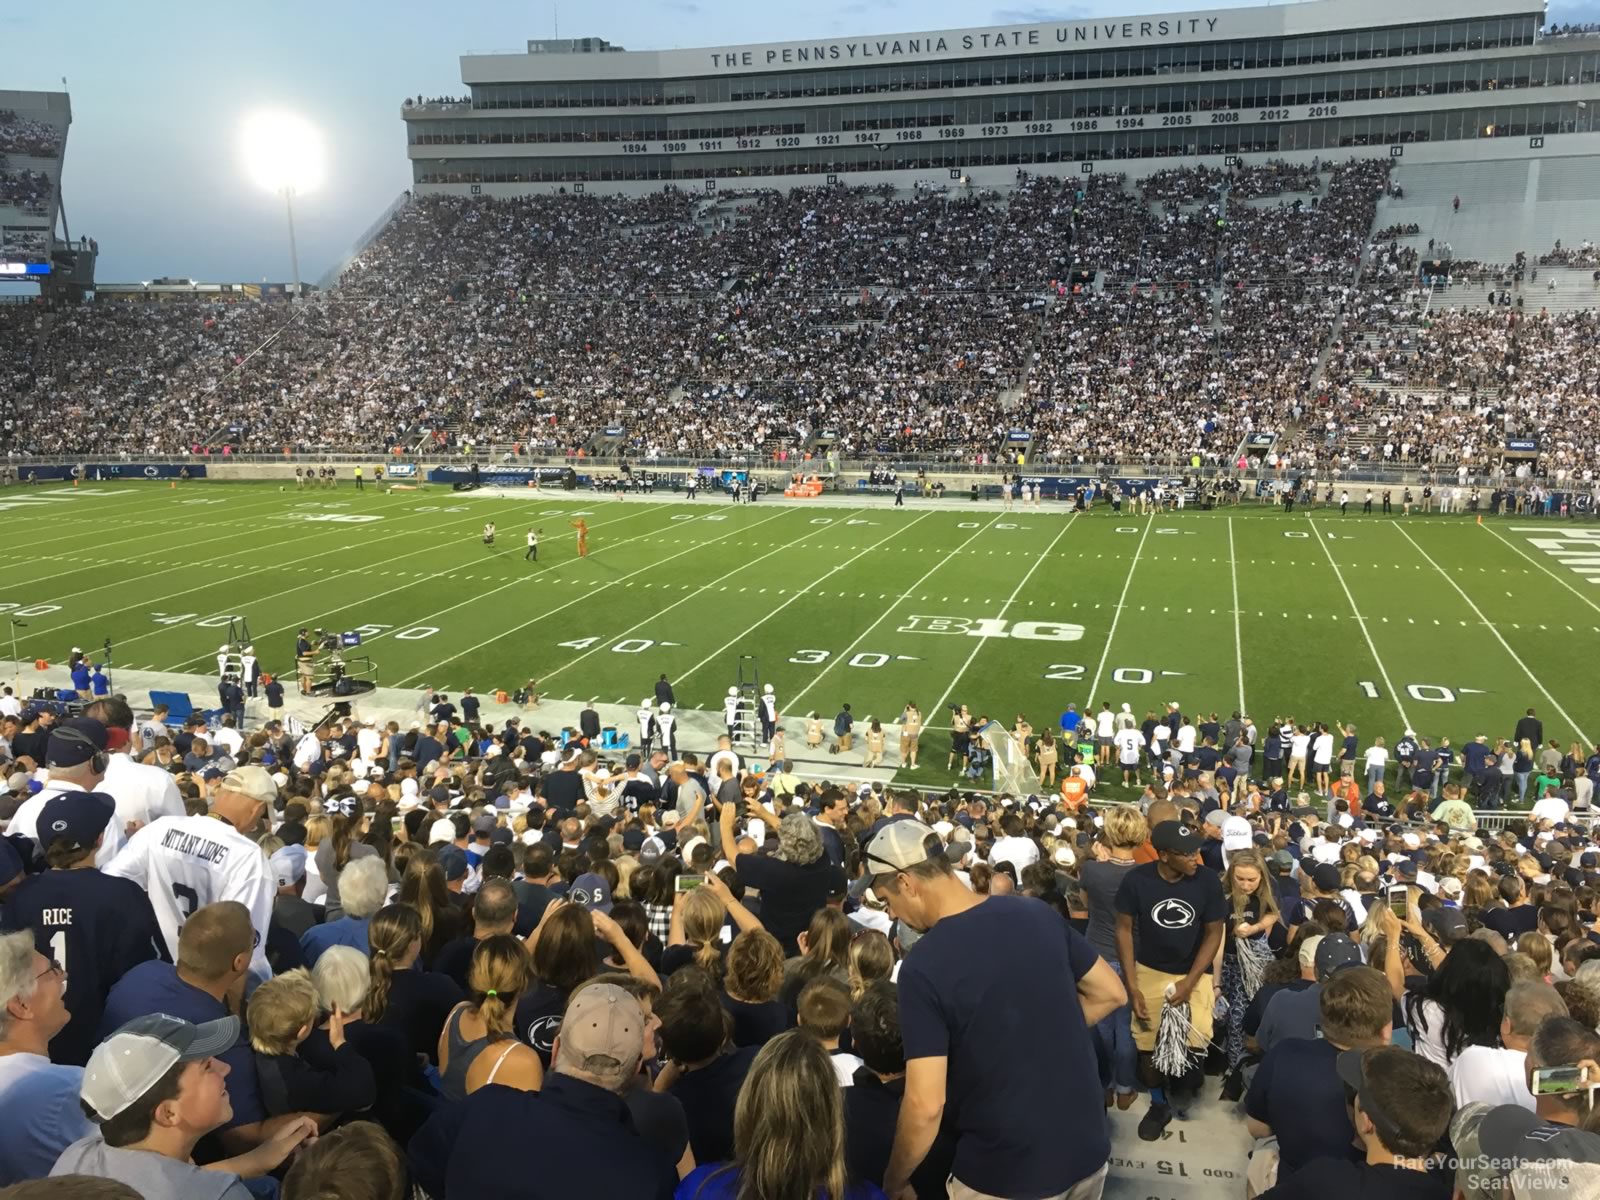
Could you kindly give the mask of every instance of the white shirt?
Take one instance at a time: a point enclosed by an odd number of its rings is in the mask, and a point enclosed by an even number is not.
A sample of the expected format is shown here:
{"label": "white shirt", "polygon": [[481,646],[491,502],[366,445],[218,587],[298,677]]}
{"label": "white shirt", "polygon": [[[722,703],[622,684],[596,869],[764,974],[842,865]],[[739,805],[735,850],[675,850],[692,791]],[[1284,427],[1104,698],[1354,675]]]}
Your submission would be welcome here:
{"label": "white shirt", "polygon": [[228,823],[207,815],[164,817],[138,831],[105,870],[107,874],[127,878],[140,885],[149,897],[171,955],[176,962],[179,933],[184,922],[199,908],[228,899],[245,905],[256,935],[250,972],[263,981],[273,975],[264,953],[277,888],[260,848]]}
{"label": "white shirt", "polygon": [[1536,821],[1547,820],[1554,822],[1560,822],[1565,820],[1569,812],[1569,807],[1566,801],[1553,794],[1547,794],[1533,805],[1531,815]]}
{"label": "white shirt", "polygon": [[1112,738],[1115,724],[1115,715],[1108,711],[1103,711],[1096,715],[1096,737],[1101,738]]}
{"label": "white shirt", "polygon": [[1097,776],[1091,765],[1087,763],[1080,763],[1075,765],[1070,769],[1070,773],[1084,780],[1088,788],[1092,790],[1097,781]]}
{"label": "white shirt", "polygon": [[186,811],[181,795],[171,774],[157,767],[134,762],[126,753],[112,753],[109,758],[106,774],[98,789],[114,797],[116,801],[116,822],[123,828],[132,823],[142,827],[164,816],[182,816]]}
{"label": "white shirt", "polygon": [[1594,782],[1586,776],[1575,778],[1573,782],[1574,807],[1581,809],[1588,808],[1592,799]]}
{"label": "white shirt", "polygon": [[720,750],[712,755],[707,765],[707,777],[714,787],[719,780],[720,764],[725,761],[729,764],[733,772],[732,778],[738,780],[740,767],[738,754],[730,750]]}
{"label": "white shirt", "polygon": [[[42,811],[50,798],[68,792],[83,792],[88,790],[68,781],[47,781],[40,792],[30,797],[20,805],[7,827],[7,834],[21,834],[31,839],[36,847],[36,858],[43,860],[46,844],[41,839],[37,827]],[[124,825],[114,816],[104,831],[102,845],[96,856],[96,866],[103,868],[111,861],[127,841]]]}
{"label": "white shirt", "polygon": [[21,701],[14,695],[2,695],[0,699],[0,715],[9,716],[20,716],[22,709]]}
{"label": "white shirt", "polygon": [[1120,730],[1114,737],[1119,750],[1119,759],[1123,764],[1134,765],[1138,763],[1140,753],[1145,741],[1143,734],[1138,728]]}
{"label": "white shirt", "polygon": [[210,732],[210,739],[213,744],[222,748],[229,757],[237,759],[239,751],[244,743],[244,739],[237,729],[223,726]]}
{"label": "white shirt", "polygon": [[1326,732],[1317,736],[1313,748],[1313,761],[1321,766],[1331,764],[1333,751],[1333,738],[1331,734]]}
{"label": "white shirt", "polygon": [[1296,734],[1292,737],[1290,754],[1290,758],[1305,758],[1310,741],[1309,735]]}
{"label": "white shirt", "polygon": [[1024,869],[1038,862],[1040,857],[1038,846],[1033,840],[1025,837],[1014,837],[1004,836],[995,840],[992,847],[989,860],[991,864],[1010,862],[1015,868],[1019,877]]}
{"label": "white shirt", "polygon": [[1525,1070],[1525,1052],[1518,1050],[1478,1046],[1465,1047],[1450,1068],[1451,1083],[1458,1105],[1480,1102],[1492,1105],[1518,1105],[1531,1111],[1535,1111],[1536,1101],[1527,1086]]}
{"label": "white shirt", "polygon": [[308,732],[300,739],[295,748],[293,759],[295,767],[301,771],[305,771],[322,757],[322,746],[315,732]]}
{"label": "white shirt", "polygon": [[1196,727],[1186,722],[1177,730],[1175,748],[1181,752],[1186,754],[1194,750],[1197,733]]}
{"label": "white shirt", "polygon": [[356,733],[357,746],[360,757],[370,762],[374,760],[382,740],[381,736],[377,729],[371,727],[363,726]]}
{"label": "white shirt", "polygon": [[853,1085],[853,1078],[855,1071],[863,1065],[863,1060],[854,1054],[839,1052],[830,1052],[830,1060],[834,1067],[839,1086],[848,1087]]}
{"label": "white shirt", "polygon": [[1388,753],[1387,748],[1372,746],[1365,753],[1365,762],[1368,769],[1385,767],[1388,760]]}

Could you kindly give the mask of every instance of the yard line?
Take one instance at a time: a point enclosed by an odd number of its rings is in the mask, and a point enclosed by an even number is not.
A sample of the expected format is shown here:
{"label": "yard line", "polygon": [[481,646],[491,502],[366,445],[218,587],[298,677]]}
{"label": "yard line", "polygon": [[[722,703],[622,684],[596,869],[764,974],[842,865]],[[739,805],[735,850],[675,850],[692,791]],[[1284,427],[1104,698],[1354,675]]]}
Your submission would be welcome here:
{"label": "yard line", "polygon": [[[329,611],[325,610],[319,616],[326,616],[370,603],[376,600],[395,593],[419,588],[421,583],[430,582],[436,579],[449,576],[452,572],[460,569],[459,565],[452,565],[439,571],[430,573],[419,572],[415,574],[415,579],[419,582],[403,582],[392,588],[376,593],[363,596],[346,604]],[[360,567],[322,579],[261,598],[261,600],[269,599],[313,586],[319,586],[331,580],[362,571],[365,567]],[[253,637],[257,640],[261,640],[272,635],[300,627],[301,622],[297,621],[271,629],[263,633],[253,633]],[[597,554],[609,549],[613,549],[648,537],[651,533],[645,533],[613,544],[595,552]],[[203,661],[209,656],[205,655],[196,655],[166,669],[170,671],[176,671],[189,664]],[[125,639],[119,644],[126,644],[162,631],[154,631],[151,633]],[[364,640],[364,644],[368,644],[384,634],[380,633]],[[413,624],[418,624],[422,622],[406,622],[402,624],[397,623],[393,628],[402,628],[406,625]],[[571,562],[555,564],[552,570],[558,570]],[[499,591],[506,587],[515,586],[515,583],[503,585],[490,591]],[[606,522],[602,524],[613,525],[630,517],[621,517],[615,522]],[[516,579],[516,583],[524,582],[535,576],[529,576]],[[477,593],[476,598],[482,598],[491,592]],[[642,511],[647,513],[655,510],[651,508],[642,508]],[[597,524],[595,528],[600,528],[601,524]],[[184,628],[184,626],[178,626],[174,628]],[[429,547],[436,550],[436,547]]]}
{"label": "yard line", "polygon": [[[587,592],[564,604],[536,615],[528,620],[430,666],[421,672],[412,674],[408,679],[397,686],[407,686],[410,680],[422,679],[440,667],[456,661],[465,656],[530,626],[547,617],[590,599],[591,593]],[[657,568],[676,559],[745,531],[740,528],[734,528],[723,534],[703,542],[692,544],[685,549],[661,559],[654,560],[634,571],[620,577],[605,586],[612,586]],[[457,608],[516,584],[507,584],[475,597],[412,623],[422,623]],[[749,528],[754,528],[779,518],[794,510],[784,507]],[[607,547],[594,552],[599,555]],[[617,547],[627,543],[616,543]],[[690,520],[701,519],[698,516]],[[639,539],[627,539],[631,541]]]}
{"label": "yard line", "polygon": [[1154,513],[1147,520],[1146,527],[1136,547],[1135,553],[1119,599],[1115,607],[1104,650],[1100,659],[1092,685],[1087,695],[1088,702],[1092,703],[1099,693],[1100,683],[1131,584],[1144,544],[1153,525]]}
{"label": "yard line", "polygon": [[841,654],[830,659],[816,677],[789,701],[790,705],[794,706],[819,683],[826,674],[839,662],[848,659],[859,644],[906,600],[942,566],[956,558],[965,547],[1000,520],[1004,514],[1003,510],[992,517],[989,523],[970,535],[950,554],[941,558],[923,575],[892,600],[884,612],[855,639]]}
{"label": "yard line", "polygon": [[[797,589],[790,598],[676,678],[674,682],[679,684],[740,641],[791,604],[812,593],[812,588],[807,586]],[[872,544],[859,551],[821,576],[816,582],[822,582],[898,535],[910,529],[933,513],[929,509],[907,524],[899,527]],[[791,703],[798,702],[798,696]]]}
{"label": "yard line", "polygon": [[1489,524],[1480,526],[1490,533],[1570,591],[1590,607],[1600,613],[1600,605],[1577,589],[1566,579],[1550,569],[1536,558],[1530,555],[1510,540],[1505,538]]}
{"label": "yard line", "polygon": [[1376,650],[1365,620],[1360,614],[1353,597],[1335,560],[1323,537],[1316,527],[1313,519],[1307,513],[1307,519],[1314,537],[1323,550],[1343,590],[1357,624],[1360,628],[1389,695],[1401,719],[1403,730],[1411,730],[1412,726],[1389,676],[1383,661]]}
{"label": "yard line", "polygon": [[1232,579],[1233,611],[1233,621],[1235,630],[1236,658],[1239,686],[1239,706],[1241,714],[1247,714],[1248,710],[1246,706],[1242,652],[1242,642],[1240,626],[1238,586],[1234,545],[1233,516],[1228,516],[1230,572]]}
{"label": "yard line", "polygon": [[1587,745],[1592,745],[1587,735],[1560,704],[1503,637],[1496,626],[1489,621],[1464,589],[1441,567],[1427,553],[1401,525],[1394,526],[1434,569],[1450,583],[1479,619],[1490,631],[1517,665],[1578,736]]}
{"label": "yard line", "polygon": [[[145,608],[156,602],[169,602],[179,596],[217,586],[223,581],[233,585],[244,579],[270,572],[283,570],[281,564],[276,562],[231,576],[226,581],[213,579],[201,585],[175,593],[169,593],[157,598],[144,600],[114,610],[98,612],[92,616],[53,624],[41,630],[39,636],[48,633],[52,636],[75,625],[102,621],[106,617],[136,609]],[[426,521],[419,527],[408,527],[401,529],[389,526],[390,532],[372,538],[361,544],[362,551],[369,551],[373,547],[396,538],[411,537],[437,529],[443,529],[464,524],[470,527],[475,526],[477,514],[458,521],[451,521],[430,527]],[[131,583],[158,575],[170,574],[172,567],[164,567],[160,570],[119,579],[97,587],[84,589],[49,598],[51,601],[78,597],[108,587],[124,587]],[[304,528],[296,528],[290,537],[281,542],[275,542],[251,547],[251,553],[274,550],[293,545],[296,541],[310,535]],[[303,584],[296,587],[256,596],[251,599],[251,604],[260,604],[312,585]],[[335,554],[345,555],[350,548],[347,543],[309,554],[307,561],[312,561]],[[235,555],[238,551],[236,547],[224,553],[207,559],[185,564],[185,567],[216,564]],[[391,564],[420,554],[435,553],[438,547],[430,544],[416,550],[387,559]],[[319,583],[366,571],[368,567],[364,565],[325,577]],[[396,517],[396,524],[416,516],[435,518],[437,513],[414,514]],[[132,642],[161,631],[157,631],[125,639],[124,642]],[[111,565],[117,562],[131,561],[131,559],[110,560],[102,565]],[[88,568],[84,567],[60,574],[71,574]],[[222,535],[229,538],[236,538],[237,534]],[[312,568],[301,566],[302,571]],[[131,558],[139,558],[143,555],[135,555]],[[41,578],[54,578],[58,576],[47,576]],[[223,615],[219,612],[211,615]]]}
{"label": "yard line", "polygon": [[[1059,541],[1077,520],[1079,514],[1075,514],[1065,523],[1043,553],[1039,555],[1000,609],[998,618],[1003,619],[1021,591],[1033,574],[1049,555]],[[944,711],[945,704],[987,641],[987,638],[977,638],[973,649],[931,711],[936,713]]]}
{"label": "yard line", "polygon": [[[547,680],[610,645],[619,642],[667,612],[693,599],[729,577],[742,573],[751,566],[773,556],[784,552],[803,541],[827,530],[828,526],[817,526],[791,543],[779,543],[777,547],[754,559],[741,562],[735,567],[633,625],[614,638],[606,638],[571,660],[541,675],[541,680]],[[846,520],[868,510],[859,508],[846,515]]]}

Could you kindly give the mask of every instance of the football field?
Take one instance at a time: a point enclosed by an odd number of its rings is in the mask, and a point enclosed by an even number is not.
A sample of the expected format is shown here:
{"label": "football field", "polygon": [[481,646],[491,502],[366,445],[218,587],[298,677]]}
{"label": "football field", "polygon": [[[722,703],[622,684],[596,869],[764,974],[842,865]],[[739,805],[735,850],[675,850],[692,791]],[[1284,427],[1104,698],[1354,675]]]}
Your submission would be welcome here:
{"label": "football field", "polygon": [[[359,631],[383,686],[508,692],[534,676],[543,695],[636,705],[664,672],[683,707],[715,709],[748,654],[790,718],[851,705],[856,718],[892,720],[914,699],[929,725],[918,782],[946,783],[944,708],[960,702],[1009,726],[1020,712],[1041,729],[1069,704],[1129,703],[1138,716],[1177,700],[1185,710],[1357,723],[1363,747],[1375,736],[1504,736],[1530,705],[1562,747],[1600,735],[1600,525],[1584,520],[1422,515],[1391,519],[1323,509],[1290,515],[1252,503],[1216,512],[1074,516],[1060,507],[890,507],[886,496],[845,504],[618,499],[606,494],[355,490],[347,479],[337,489],[302,492],[272,484],[114,482],[0,491],[0,508],[10,508],[18,558],[0,598],[16,629],[17,658],[61,663],[75,644],[95,654],[110,637],[117,667],[209,674],[231,618],[246,618],[263,669],[292,677],[294,637],[301,625]],[[570,522],[582,517],[591,529],[589,558],[578,558]],[[539,563],[523,561],[528,527],[542,529]],[[479,536],[490,519],[500,532],[492,549]]]}

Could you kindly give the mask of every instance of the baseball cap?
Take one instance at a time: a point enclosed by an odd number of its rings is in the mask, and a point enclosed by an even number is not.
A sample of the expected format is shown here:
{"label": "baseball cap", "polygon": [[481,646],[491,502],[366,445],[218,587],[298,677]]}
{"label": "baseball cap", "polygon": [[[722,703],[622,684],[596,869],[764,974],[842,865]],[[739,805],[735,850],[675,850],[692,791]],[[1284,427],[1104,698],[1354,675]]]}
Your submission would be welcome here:
{"label": "baseball cap", "polygon": [[1274,852],[1268,859],[1268,864],[1284,872],[1292,871],[1295,865],[1295,857],[1286,849],[1281,849]]}
{"label": "baseball cap", "polygon": [[42,850],[59,841],[66,841],[72,851],[92,848],[115,814],[115,799],[108,794],[96,792],[67,792],[58,795],[47,801],[41,810],[36,827]]}
{"label": "baseball cap", "polygon": [[1169,852],[1184,855],[1199,854],[1203,841],[1202,835],[1177,820],[1169,820],[1157,824],[1152,831],[1151,838],[1152,847],[1158,852]]}
{"label": "baseball cap", "polygon": [[271,805],[279,795],[277,785],[270,774],[262,767],[250,765],[236,768],[224,777],[222,785],[223,790],[241,793],[258,802]]}
{"label": "baseball cap", "polygon": [[439,854],[437,861],[444,873],[447,882],[452,882],[465,878],[469,869],[466,855],[458,848],[451,846]]}
{"label": "baseball cap", "polygon": [[1319,890],[1327,892],[1339,890],[1342,882],[1340,869],[1336,865],[1329,863],[1318,863],[1311,872],[1312,881]]}
{"label": "baseball cap", "polygon": [[307,851],[303,845],[286,845],[272,854],[269,859],[269,868],[274,874],[277,886],[281,888],[292,885],[305,876],[306,870]]}
{"label": "baseball cap", "polygon": [[46,766],[71,767],[87,763],[97,754],[107,750],[106,726],[101,722],[89,717],[73,717],[59,723],[52,728],[46,744]]}
{"label": "baseball cap", "polygon": [[1211,810],[1205,817],[1204,824],[1221,831],[1226,823],[1228,814],[1220,807]]}
{"label": "baseball cap", "polygon": [[211,782],[224,777],[224,772],[215,767],[208,767],[202,771],[201,776],[202,780],[206,782]]}
{"label": "baseball cap", "polygon": [[1316,959],[1316,953],[1325,935],[1317,934],[1304,939],[1298,953],[1298,961],[1301,968],[1314,967]]}
{"label": "baseball cap", "polygon": [[179,1063],[203,1061],[226,1052],[237,1043],[240,1033],[240,1019],[231,1015],[197,1025],[165,1014],[157,1013],[133,1019],[96,1046],[85,1069],[81,1090],[81,1100],[103,1120],[110,1120],[131,1107]]}
{"label": "baseball cap", "polygon": [[609,915],[612,908],[612,900],[608,885],[603,877],[594,873],[585,873],[575,878],[566,897],[572,902],[580,905],[592,912],[599,911]]}
{"label": "baseball cap", "polygon": [[[1387,1144],[1399,1139],[1399,1132],[1394,1118],[1379,1106],[1375,1108],[1365,1084],[1370,1059],[1411,1053],[1395,1047],[1379,1047],[1371,1049],[1344,1050],[1336,1057],[1336,1069],[1342,1081],[1358,1095],[1362,1110]],[[1531,1111],[1528,1116],[1533,1119]]]}
{"label": "baseball cap", "polygon": [[1231,852],[1251,847],[1254,843],[1254,835],[1248,820],[1242,817],[1232,816],[1227,818],[1222,827],[1222,840],[1224,849]]}
{"label": "baseball cap", "polygon": [[1542,1119],[1534,1112],[1515,1104],[1498,1106],[1484,1116],[1478,1127],[1479,1145],[1485,1155],[1503,1162],[1521,1163],[1559,1161],[1600,1166],[1600,1135],[1583,1131],[1576,1127],[1550,1123]]}
{"label": "baseball cap", "polygon": [[498,819],[496,815],[486,812],[475,818],[472,824],[473,833],[491,833],[498,827]]}
{"label": "baseball cap", "polygon": [[441,783],[431,788],[428,794],[430,802],[449,806],[451,798],[450,789]]}
{"label": "baseball cap", "polygon": [[1315,958],[1316,973],[1319,980],[1325,981],[1341,968],[1354,965],[1364,965],[1360,950],[1347,934],[1335,933],[1323,937],[1317,948]]}
{"label": "baseball cap", "polygon": [[944,855],[944,848],[937,834],[927,825],[919,821],[905,820],[886,825],[870,840],[866,853],[866,874],[868,878],[887,877],[937,859]]}
{"label": "baseball cap", "polygon": [[631,1078],[637,1071],[642,1057],[645,1020],[639,1001],[614,984],[596,983],[584,987],[572,996],[561,1023],[555,1066],[615,1088]]}

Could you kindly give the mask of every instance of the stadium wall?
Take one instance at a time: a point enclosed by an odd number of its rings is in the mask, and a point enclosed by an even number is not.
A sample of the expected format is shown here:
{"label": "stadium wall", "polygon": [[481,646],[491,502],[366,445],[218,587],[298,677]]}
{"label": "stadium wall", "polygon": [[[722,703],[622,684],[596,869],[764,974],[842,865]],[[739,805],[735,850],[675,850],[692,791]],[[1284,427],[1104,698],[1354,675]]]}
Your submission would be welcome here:
{"label": "stadium wall", "polygon": [[[1135,179],[1176,167],[1198,163],[1221,168],[1231,157],[1248,166],[1277,161],[1300,164],[1339,162],[1353,157],[1393,158],[1396,164],[1486,162],[1524,159],[1534,156],[1553,158],[1600,155],[1600,133],[1573,133],[1540,138],[1485,138],[1477,140],[1360,147],[1333,150],[1103,160],[1030,165],[1024,169],[1031,175],[1070,176],[1099,173],[1124,174]],[[977,188],[1005,188],[1015,184],[1018,168],[1008,164],[931,173],[925,169],[848,172],[833,176],[811,174],[753,175],[705,181],[696,188],[694,180],[680,180],[669,186],[712,194],[720,190],[771,189],[785,192],[835,182],[851,186],[889,185],[909,190],[919,184],[954,187],[965,185]],[[588,181],[581,185],[557,182],[414,184],[417,195],[482,195],[500,198],[576,191],[633,196],[653,194],[669,185],[660,180]]]}

